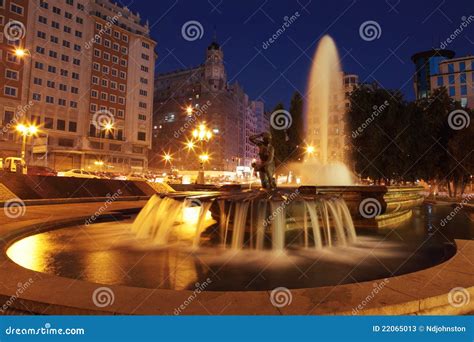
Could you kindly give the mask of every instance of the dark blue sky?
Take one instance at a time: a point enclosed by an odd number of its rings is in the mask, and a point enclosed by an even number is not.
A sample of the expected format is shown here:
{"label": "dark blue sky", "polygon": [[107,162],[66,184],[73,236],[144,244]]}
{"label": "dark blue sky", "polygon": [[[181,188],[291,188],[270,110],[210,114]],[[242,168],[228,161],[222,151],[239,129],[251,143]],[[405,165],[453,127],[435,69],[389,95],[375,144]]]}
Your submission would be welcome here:
{"label": "dark blue sky", "polygon": [[[342,58],[343,69],[347,72],[359,74],[362,81],[378,81],[383,87],[401,89],[410,100],[414,97],[411,77],[415,68],[409,57],[415,52],[440,46],[461,24],[464,18],[474,15],[474,0],[468,0],[336,0],[329,1],[309,0],[289,0],[285,1],[257,0],[253,1],[247,0],[234,1],[226,0],[135,0],[128,3],[131,10],[140,12],[143,19],[149,18],[153,38],[157,41],[157,72],[165,72],[197,65],[203,62],[205,50],[212,39],[215,25],[218,40],[223,45],[228,78],[239,82],[252,99],[262,98],[268,111],[278,102],[283,100],[287,105],[294,90],[304,92],[311,59],[320,36],[330,34],[335,40]],[[474,53],[474,19],[448,47],[460,56]],[[193,41],[186,41],[181,34],[182,25],[191,20],[199,21],[203,28],[203,38]],[[380,37],[372,41],[364,41],[359,34],[360,25],[368,20],[376,21],[381,29]],[[290,16],[299,11],[299,18],[266,50],[261,46],[283,25],[285,16]]]}

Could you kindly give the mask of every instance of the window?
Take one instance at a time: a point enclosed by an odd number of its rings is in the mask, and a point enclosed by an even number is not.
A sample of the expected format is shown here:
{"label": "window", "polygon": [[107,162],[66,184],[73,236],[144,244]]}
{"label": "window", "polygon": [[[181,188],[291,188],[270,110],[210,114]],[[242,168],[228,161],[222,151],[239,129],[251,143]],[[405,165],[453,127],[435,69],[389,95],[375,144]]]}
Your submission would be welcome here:
{"label": "window", "polygon": [[12,3],[10,3],[10,11],[19,15],[23,15],[23,7],[20,6],[16,4]]}
{"label": "window", "polygon": [[53,104],[54,102],[54,98],[51,96],[46,96],[46,103],[48,103]]}
{"label": "window", "polygon": [[57,7],[53,6],[53,10],[52,8],[53,13],[57,14],[61,14],[61,9]]}
{"label": "window", "polygon": [[46,53],[45,52],[45,51],[44,47],[37,46],[36,48],[36,52],[42,54]]}
{"label": "window", "polygon": [[83,24],[83,19],[80,17],[76,17],[76,22],[80,24]]}
{"label": "window", "polygon": [[40,85],[41,87],[42,83],[42,79],[40,78],[34,77],[33,82],[35,85]]}
{"label": "window", "polygon": [[66,100],[64,99],[58,99],[58,104],[61,106],[66,106]]}
{"label": "window", "polygon": [[65,12],[65,18],[70,19],[72,19],[73,15],[71,13],[67,12]]}
{"label": "window", "polygon": [[36,69],[40,69],[40,70],[44,69],[44,67],[43,63],[39,62],[36,61],[35,63],[35,67]]}
{"label": "window", "polygon": [[56,82],[49,80],[47,82],[47,87],[51,88],[55,88],[55,83]]}
{"label": "window", "polygon": [[[56,29],[59,29],[60,28],[60,24],[58,22],[54,21],[52,21],[51,26]],[[66,32],[66,27],[64,27],[64,28]]]}
{"label": "window", "polygon": [[40,0],[40,7],[45,8],[43,9],[48,9],[48,7],[49,7],[47,2],[44,0]]}
{"label": "window", "polygon": [[45,33],[41,31],[37,31],[37,37],[42,39],[46,39],[46,33]]}
{"label": "window", "polygon": [[81,38],[82,38],[82,32],[76,30],[75,32],[75,36]]}
{"label": "window", "polygon": [[6,78],[9,79],[14,80],[18,80],[18,72],[13,70],[6,69],[5,74]]}
{"label": "window", "polygon": [[57,44],[59,44],[59,39],[57,37],[53,36],[51,36],[50,39],[51,42]]}
{"label": "window", "polygon": [[455,76],[453,75],[449,75],[448,80],[449,78],[449,83],[450,85],[454,85],[455,83]]}
{"label": "window", "polygon": [[139,114],[138,117],[139,120],[146,121],[146,115],[142,114]]}
{"label": "window", "polygon": [[39,16],[38,19],[39,22],[45,24],[47,24],[47,18],[42,16]]}
{"label": "window", "polygon": [[462,62],[460,62],[459,65],[459,70],[461,71],[465,71],[466,69],[466,65],[464,61]]}
{"label": "window", "polygon": [[466,73],[461,73],[460,76],[460,83],[462,84],[466,84],[467,78]]}
{"label": "window", "polygon": [[57,121],[57,130],[65,131],[66,127],[66,123],[65,120],[59,119]]}
{"label": "window", "polygon": [[33,93],[32,97],[33,99],[33,100],[37,101],[41,101],[41,95],[37,93]]}
{"label": "window", "polygon": [[448,72],[450,73],[454,73],[454,65],[453,63],[449,63],[448,66]]}
{"label": "window", "polygon": [[12,87],[8,86],[5,86],[4,89],[4,94],[8,96],[16,97],[17,95],[17,88]]}
{"label": "window", "polygon": [[69,126],[68,128],[69,132],[76,132],[77,130],[77,122],[73,121],[69,121]]}
{"label": "window", "polygon": [[44,120],[44,127],[48,129],[53,129],[54,124],[54,120],[53,118],[45,117]]}
{"label": "window", "polygon": [[77,44],[74,44],[74,49],[75,51],[79,51],[80,53],[81,49],[81,46]]}
{"label": "window", "polygon": [[49,67],[48,65],[48,72],[52,73],[56,73],[56,67],[50,65]]}
{"label": "window", "polygon": [[67,26],[64,26],[64,32],[69,33],[71,33],[71,28]]}
{"label": "window", "polygon": [[91,89],[91,97],[94,98],[98,98],[98,91],[93,89],[92,91]]}
{"label": "window", "polygon": [[75,101],[70,101],[70,107],[73,108],[77,108],[78,107],[78,103]]}
{"label": "window", "polygon": [[67,91],[67,85],[63,84],[59,84],[59,89],[62,91]]}
{"label": "window", "polygon": [[467,86],[465,85],[461,85],[460,89],[461,95],[462,96],[466,96],[467,94]]}
{"label": "window", "polygon": [[138,140],[142,141],[146,141],[146,133],[144,132],[138,132],[137,137]]}
{"label": "window", "polygon": [[450,86],[449,89],[449,96],[454,97],[456,94],[455,88],[454,86]]}

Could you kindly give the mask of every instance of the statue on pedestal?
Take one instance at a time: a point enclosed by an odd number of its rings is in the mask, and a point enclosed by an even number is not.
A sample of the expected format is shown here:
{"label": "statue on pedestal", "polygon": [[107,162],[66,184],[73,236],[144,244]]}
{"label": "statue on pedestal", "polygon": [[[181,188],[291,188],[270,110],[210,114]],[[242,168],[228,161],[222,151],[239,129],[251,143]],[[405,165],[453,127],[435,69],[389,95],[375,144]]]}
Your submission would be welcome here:
{"label": "statue on pedestal", "polygon": [[250,142],[257,146],[259,150],[258,152],[260,160],[261,161],[252,163],[252,167],[259,173],[261,184],[264,189],[272,189],[276,188],[276,182],[274,176],[275,169],[274,154],[274,149],[271,143],[271,134],[267,132],[263,132],[249,137]]}

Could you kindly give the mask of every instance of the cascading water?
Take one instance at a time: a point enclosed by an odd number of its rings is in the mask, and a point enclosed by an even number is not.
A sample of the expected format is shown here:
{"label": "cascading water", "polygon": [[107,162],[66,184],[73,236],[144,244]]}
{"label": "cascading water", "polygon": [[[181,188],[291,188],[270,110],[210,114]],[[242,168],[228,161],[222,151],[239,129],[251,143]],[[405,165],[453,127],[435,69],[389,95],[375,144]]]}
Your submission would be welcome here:
{"label": "cascading water", "polygon": [[219,235],[220,246],[236,250],[250,249],[259,250],[270,249],[281,251],[290,246],[319,249],[325,246],[343,246],[356,241],[355,228],[348,207],[341,197],[329,197],[316,195],[312,198],[304,198],[290,201],[285,197],[274,199],[257,191],[257,195],[251,193],[245,197],[230,198],[208,197],[193,200],[168,197],[152,196],[136,218],[131,228],[137,237],[147,239],[158,245],[167,245],[176,241],[188,241],[189,245],[195,247],[202,245],[203,232],[216,223],[211,216],[211,211],[218,212],[219,229],[212,230],[212,234]]}

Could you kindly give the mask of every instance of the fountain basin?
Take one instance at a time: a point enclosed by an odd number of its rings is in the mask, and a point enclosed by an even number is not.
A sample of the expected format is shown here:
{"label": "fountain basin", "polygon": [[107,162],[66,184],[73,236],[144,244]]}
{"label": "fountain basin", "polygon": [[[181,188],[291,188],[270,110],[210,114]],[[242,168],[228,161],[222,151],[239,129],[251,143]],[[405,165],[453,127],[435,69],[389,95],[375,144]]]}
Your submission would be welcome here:
{"label": "fountain basin", "polygon": [[[301,186],[299,187],[282,187],[278,188],[278,193],[288,196],[297,192],[303,197],[324,195],[342,197],[345,201],[350,211],[356,228],[367,228],[371,229],[392,228],[397,226],[409,219],[412,215],[412,210],[423,203],[424,197],[421,193],[424,187],[418,186]],[[189,197],[197,198],[201,200],[218,197],[229,200],[244,200],[248,195],[250,191],[243,186],[237,185],[207,188],[205,192],[191,185],[187,187],[180,187],[180,191],[166,194],[182,200]],[[375,213],[364,213],[362,204],[364,200],[368,203],[373,203],[376,207]],[[211,209],[214,218],[219,219],[217,209],[214,205]]]}

